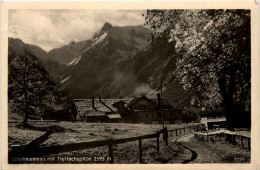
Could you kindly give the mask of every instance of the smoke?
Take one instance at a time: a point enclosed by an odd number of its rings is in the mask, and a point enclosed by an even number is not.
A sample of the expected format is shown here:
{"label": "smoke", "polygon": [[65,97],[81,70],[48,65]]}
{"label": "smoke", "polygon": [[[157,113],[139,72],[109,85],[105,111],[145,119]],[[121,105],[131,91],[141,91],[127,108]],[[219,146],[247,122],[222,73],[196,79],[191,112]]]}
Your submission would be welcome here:
{"label": "smoke", "polygon": [[143,84],[141,85],[136,88],[135,87],[134,94],[136,96],[145,96],[149,94],[154,92],[154,91],[150,86],[146,84]]}
{"label": "smoke", "polygon": [[113,90],[109,92],[114,96],[124,96],[122,97],[128,96],[132,97],[145,96],[155,93],[156,95],[156,91],[153,89],[147,84],[143,83],[139,83],[135,74],[131,72],[125,73],[120,72],[116,72],[114,78],[113,83],[112,81],[110,85],[112,89],[113,86]]}
{"label": "smoke", "polygon": [[109,92],[111,96],[116,97],[132,97],[133,95],[133,93],[137,83],[136,75],[131,72],[124,72],[116,71],[114,75],[114,78],[112,82],[110,83],[109,88]]}

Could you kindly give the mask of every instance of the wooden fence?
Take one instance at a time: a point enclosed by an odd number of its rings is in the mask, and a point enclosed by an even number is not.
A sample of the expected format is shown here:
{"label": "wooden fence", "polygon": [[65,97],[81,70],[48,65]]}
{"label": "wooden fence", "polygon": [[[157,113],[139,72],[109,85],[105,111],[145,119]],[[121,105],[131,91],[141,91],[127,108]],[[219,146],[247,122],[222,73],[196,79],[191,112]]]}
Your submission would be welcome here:
{"label": "wooden fence", "polygon": [[108,146],[108,151],[110,159],[110,163],[114,163],[113,145],[120,144],[135,141],[139,141],[139,162],[142,163],[142,140],[147,139],[156,138],[157,142],[156,149],[157,147],[157,152],[159,152],[159,146],[160,146],[159,142],[160,134],[163,133],[165,144],[168,145],[168,135],[167,128],[165,128],[161,130],[154,134],[145,135],[136,137],[125,138],[121,139],[113,139],[97,141],[85,142],[69,144],[61,145],[48,146],[44,147],[39,147],[39,145],[48,139],[48,136],[53,132],[49,131],[45,133],[45,134],[31,142],[27,145],[25,146],[21,146],[13,147],[8,156],[9,158],[9,164],[11,161],[13,156],[14,157],[36,157],[47,156],[53,154],[57,154],[61,153],[87,149],[105,146]]}
{"label": "wooden fence", "polygon": [[172,138],[173,134],[175,134],[175,136],[181,135],[183,133],[191,132],[192,130],[196,130],[204,127],[204,124],[200,124],[196,125],[185,127],[180,128],[176,129],[168,130],[168,134],[169,132]]}
{"label": "wooden fence", "polygon": [[232,136],[231,139],[232,141],[230,142],[234,143],[235,142],[235,138],[238,137],[240,138],[241,146],[242,148],[246,147],[244,145],[244,139],[248,140],[247,141],[247,147],[249,151],[251,149],[251,145],[250,144],[251,140],[250,136],[241,134],[234,132],[233,132],[226,130],[219,131],[211,132],[207,132],[201,133],[203,132],[198,132],[194,133],[194,138],[198,140],[198,141],[205,142],[203,141],[208,142],[209,140],[209,139],[214,143],[218,142],[217,141],[217,139],[222,140],[222,136],[226,135],[230,135]]}
{"label": "wooden fence", "polygon": [[34,140],[28,144],[24,146],[18,146],[12,147],[12,149],[9,153],[8,157],[9,161],[9,163],[11,163],[12,157],[31,157],[29,158],[47,156],[49,155],[62,153],[93,148],[107,146],[108,148],[108,152],[110,160],[110,163],[114,163],[114,153],[113,149],[114,145],[119,144],[125,143],[127,142],[138,141],[139,145],[139,162],[143,164],[142,158],[143,156],[142,151],[143,153],[142,144],[142,140],[154,138],[156,138],[156,148],[158,153],[159,151],[160,144],[159,142],[160,134],[163,134],[163,140],[165,141],[165,145],[168,146],[168,133],[171,133],[171,137],[174,131],[177,137],[179,135],[186,132],[191,132],[191,130],[196,130],[204,126],[200,124],[198,125],[197,125],[186,127],[170,130],[167,129],[167,127],[153,134],[150,134],[141,136],[119,139],[113,139],[97,141],[85,142],[68,144],[60,145],[44,146],[40,147],[39,145],[48,139],[49,137],[52,133],[52,131],[48,131],[44,134],[38,138]]}

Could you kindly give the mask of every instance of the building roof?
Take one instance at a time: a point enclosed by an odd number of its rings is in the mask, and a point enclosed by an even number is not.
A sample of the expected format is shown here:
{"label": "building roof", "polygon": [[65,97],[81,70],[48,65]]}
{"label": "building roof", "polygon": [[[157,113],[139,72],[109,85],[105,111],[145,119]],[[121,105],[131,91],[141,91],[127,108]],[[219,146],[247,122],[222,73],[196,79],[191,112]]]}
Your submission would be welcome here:
{"label": "building roof", "polygon": [[[109,113],[117,113],[118,111],[115,103],[123,102],[126,106],[127,107],[131,106],[134,103],[139,100],[144,99],[150,101],[152,104],[153,102],[155,106],[158,106],[156,97],[152,99],[145,97],[147,96],[140,96],[142,97],[133,98],[115,99],[94,99],[94,104],[95,110],[92,106],[92,99],[74,99],[73,101],[77,111],[80,115],[86,114],[87,116],[94,113],[95,111],[95,114],[98,114],[98,112]],[[173,109],[173,108],[167,100],[163,100],[163,103],[164,109]]]}
{"label": "building roof", "polygon": [[154,102],[154,101],[150,99],[145,96],[140,96],[142,97],[137,97],[131,100],[127,105],[127,107],[129,107],[136,102],[142,99],[144,99],[151,102],[152,103],[156,104],[156,102]]}
{"label": "building roof", "polygon": [[[151,103],[155,103],[153,104],[158,107],[158,99],[156,98],[147,98],[146,96],[142,96],[140,97],[134,98],[134,99],[130,101],[127,105],[127,107],[129,107],[136,102],[142,99],[144,99],[151,102]],[[163,104],[163,108],[166,109],[174,109],[174,107],[165,99],[162,100]]]}
{"label": "building roof", "polygon": [[113,111],[113,112],[117,112],[118,111],[116,107],[115,108],[114,104],[120,102],[121,101],[125,103],[126,104],[130,102],[130,101],[134,99],[132,98],[126,98],[124,99],[101,99],[102,102],[110,108],[109,110],[107,107],[106,107],[109,113],[110,111],[111,113],[110,109],[114,110]]}
{"label": "building roof", "polygon": [[74,99],[73,102],[76,108],[78,114],[81,115],[87,114],[89,111],[94,111],[94,109],[92,107],[91,99]]}
{"label": "building roof", "polygon": [[101,103],[99,99],[94,99],[94,106],[96,109],[95,111],[92,106],[92,99],[74,99],[73,101],[77,110],[78,113],[81,114],[88,114],[89,111],[94,111],[109,112],[117,112],[117,108],[112,105],[117,102],[122,101],[126,103],[128,103],[133,99],[129,98],[125,98],[127,99],[101,99]]}

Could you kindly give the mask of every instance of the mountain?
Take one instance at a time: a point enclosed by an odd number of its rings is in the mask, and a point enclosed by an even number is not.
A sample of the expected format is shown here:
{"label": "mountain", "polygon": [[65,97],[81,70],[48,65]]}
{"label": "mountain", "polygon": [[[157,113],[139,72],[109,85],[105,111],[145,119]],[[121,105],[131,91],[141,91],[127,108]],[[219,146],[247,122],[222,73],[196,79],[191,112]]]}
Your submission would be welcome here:
{"label": "mountain", "polygon": [[22,41],[20,39],[14,38],[8,38],[8,46],[9,50],[13,50],[11,51],[17,53],[15,54],[23,55],[25,51],[25,49],[29,50],[31,53],[38,57],[38,59],[42,62],[43,62],[48,58],[47,56],[47,52],[45,51],[41,48],[35,45],[26,44]]}
{"label": "mountain", "polygon": [[106,22],[105,23],[101,29],[94,34],[93,39],[94,39],[100,36],[106,32],[113,28],[113,27],[110,23]]}
{"label": "mountain", "polygon": [[162,81],[164,95],[176,108],[186,106],[190,104],[192,99],[193,94],[189,91],[184,90],[182,86],[177,80],[173,73],[176,67],[176,60],[174,53],[175,42],[166,37],[155,38],[152,42],[147,41],[151,38],[152,31],[142,26],[131,26],[121,27],[113,26],[109,23],[105,23],[103,27],[94,34],[92,39],[79,42],[73,42],[63,47],[56,49],[50,51],[45,58],[44,66],[50,75],[54,77],[59,90],[66,101],[70,103],[72,98],[87,98],[100,95],[103,98],[134,97],[142,95],[146,95],[150,97],[156,97],[156,93],[160,91],[160,85]]}
{"label": "mountain", "polygon": [[23,114],[26,112],[32,115],[42,115],[51,111],[60,109],[61,108],[58,103],[58,93],[56,89],[56,85],[52,78],[43,66],[41,60],[35,55],[45,55],[44,51],[39,48],[39,47],[26,44],[21,41],[22,40],[9,38],[8,57],[8,105],[10,109],[10,113],[14,113]]}
{"label": "mountain", "polygon": [[65,65],[72,61],[74,59],[78,57],[83,53],[84,53],[86,49],[90,46],[91,42],[90,40],[85,40],[87,41],[74,42],[74,41],[69,44],[59,48],[55,49],[52,50],[48,52],[48,59],[51,60],[57,61],[59,63]]}
{"label": "mountain", "polygon": [[[37,56],[37,58],[41,63],[41,64],[48,72],[52,77],[57,78],[59,75],[64,69],[66,65],[62,64],[59,62],[50,58],[48,53],[41,48],[35,45],[27,44],[23,42],[19,39],[15,38],[11,38],[9,37],[8,39],[9,49],[12,49],[12,52],[16,52],[15,53],[20,55],[24,55],[25,49],[30,51],[33,55]],[[10,61],[10,58],[9,59]]]}
{"label": "mountain", "polygon": [[[93,39],[90,40],[92,43],[88,49],[79,57],[70,62],[66,68],[59,81],[59,89],[65,95],[71,99],[74,98],[87,98],[100,95],[103,98],[134,97],[142,95],[146,95],[151,97],[155,97],[156,93],[160,91],[160,83],[163,82],[163,90],[169,100],[175,103],[176,107],[183,106],[190,102],[190,97],[179,99],[182,94],[191,95],[191,93],[185,91],[174,76],[173,72],[175,68],[176,59],[168,57],[175,52],[174,51],[175,42],[171,42],[165,37],[158,38],[152,42],[148,42],[152,31],[142,26],[112,27],[110,23],[105,23],[105,25],[98,31],[94,34]],[[173,94],[179,94],[176,96]]]}
{"label": "mountain", "polygon": [[[125,96],[125,92],[120,93],[120,89],[116,89],[116,84],[120,82],[125,86],[125,90],[130,94],[134,87],[126,80],[135,77],[131,71],[126,70],[129,61],[142,49],[150,45],[149,44],[148,39],[152,31],[145,28],[146,27],[140,26],[114,27],[110,23],[105,23],[101,29],[95,33],[92,39],[90,40],[91,44],[87,50],[80,56],[68,64],[66,69],[60,80],[60,90],[69,92],[74,97],[85,97],[93,95],[101,94],[105,97],[111,97],[120,95]],[[114,92],[109,92],[111,88]],[[113,89],[114,85],[115,89]]]}
{"label": "mountain", "polygon": [[[145,29],[144,27],[140,26],[117,27],[113,27],[110,23],[105,23],[103,27],[98,31],[94,35],[92,39],[78,42],[73,42],[69,44],[59,48],[49,51],[45,60],[45,64],[44,64],[46,68],[50,73],[53,77],[57,78],[60,73],[65,69],[66,69],[66,65],[70,65],[74,64],[80,59],[82,54],[87,52],[91,48],[95,46],[105,39],[109,37],[116,41],[118,46],[122,45],[125,47],[120,47],[116,50],[124,57],[128,57],[133,56],[136,52],[145,47],[149,44],[147,40],[148,36],[150,35],[151,31]],[[122,41],[119,43],[117,42]]]}
{"label": "mountain", "polygon": [[102,41],[102,38],[109,37],[114,39],[123,41],[126,45],[132,46],[138,49],[140,49],[148,45],[146,38],[150,35],[151,31],[145,29],[144,27],[140,26],[117,27],[114,27],[109,23],[105,23],[101,29],[95,33],[92,39],[78,42],[73,42],[67,45],[60,48],[54,49],[48,52],[48,58],[57,61],[62,64],[68,64],[85,52],[90,48]]}

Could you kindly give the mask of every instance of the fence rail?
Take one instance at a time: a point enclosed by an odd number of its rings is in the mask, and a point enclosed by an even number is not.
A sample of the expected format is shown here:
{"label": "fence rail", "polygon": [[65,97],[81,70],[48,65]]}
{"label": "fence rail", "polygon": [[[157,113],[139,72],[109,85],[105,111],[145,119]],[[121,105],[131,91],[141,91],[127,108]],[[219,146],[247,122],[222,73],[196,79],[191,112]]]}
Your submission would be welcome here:
{"label": "fence rail", "polygon": [[190,133],[192,129],[193,130],[196,130],[202,128],[204,128],[204,124],[200,124],[196,125],[190,126],[174,129],[170,130],[168,130],[168,133],[172,134],[171,135],[172,138],[174,131],[176,136],[177,136],[182,134],[182,130],[184,134],[185,133],[189,131]]}
{"label": "fence rail", "polygon": [[207,142],[209,141],[209,137],[213,143],[217,143],[217,137],[220,141],[223,135],[231,135],[231,141],[232,143],[236,143],[235,139],[237,136],[240,137],[240,140],[242,148],[244,148],[244,139],[247,139],[247,147],[249,151],[251,148],[251,143],[250,145],[251,139],[251,137],[247,135],[238,133],[237,132],[233,132],[228,130],[219,130],[221,131],[207,132],[203,132],[205,133],[199,132],[195,132],[194,134],[194,138],[198,140],[198,141],[205,142],[203,141]]}

